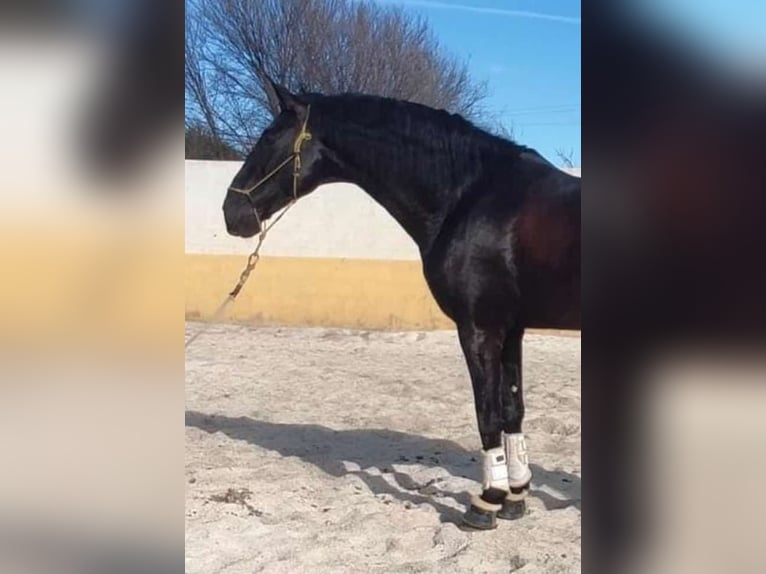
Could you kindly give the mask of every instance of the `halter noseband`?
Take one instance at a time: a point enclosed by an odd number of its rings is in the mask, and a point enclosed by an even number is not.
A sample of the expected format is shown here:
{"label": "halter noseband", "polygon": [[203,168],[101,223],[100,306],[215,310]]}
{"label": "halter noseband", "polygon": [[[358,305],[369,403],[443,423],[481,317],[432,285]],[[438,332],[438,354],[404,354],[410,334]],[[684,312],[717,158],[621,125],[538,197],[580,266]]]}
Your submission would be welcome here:
{"label": "halter noseband", "polygon": [[279,172],[291,161],[293,161],[293,196],[290,203],[294,203],[298,198],[297,192],[301,166],[301,150],[304,143],[313,137],[307,128],[310,112],[310,105],[308,105],[305,118],[301,128],[293,144],[293,153],[286,158],[275,168],[249,188],[243,189],[232,187],[227,188],[231,191],[243,194],[247,197],[250,202],[259,225],[262,229],[262,221],[253,202],[251,193],[263,185]]}

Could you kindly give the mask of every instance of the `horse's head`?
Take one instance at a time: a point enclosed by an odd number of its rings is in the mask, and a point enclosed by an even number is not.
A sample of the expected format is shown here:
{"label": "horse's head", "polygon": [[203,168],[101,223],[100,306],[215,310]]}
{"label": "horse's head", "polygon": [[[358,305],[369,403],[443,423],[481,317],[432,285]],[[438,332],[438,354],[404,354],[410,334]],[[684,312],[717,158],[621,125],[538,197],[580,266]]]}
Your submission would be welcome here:
{"label": "horse's head", "polygon": [[271,94],[279,106],[279,111],[274,120],[263,133],[230,184],[223,204],[223,208],[227,230],[232,236],[251,237],[260,231],[262,223],[291,201],[308,193],[325,181],[329,160],[318,135],[312,128],[312,109],[307,97],[294,95],[281,86],[270,84]]}

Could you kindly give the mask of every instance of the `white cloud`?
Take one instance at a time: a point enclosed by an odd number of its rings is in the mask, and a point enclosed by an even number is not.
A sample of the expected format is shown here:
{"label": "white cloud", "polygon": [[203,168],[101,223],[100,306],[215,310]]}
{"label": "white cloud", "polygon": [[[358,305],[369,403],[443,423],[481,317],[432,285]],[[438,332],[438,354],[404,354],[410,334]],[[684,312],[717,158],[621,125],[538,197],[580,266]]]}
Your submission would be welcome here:
{"label": "white cloud", "polygon": [[561,23],[580,25],[581,21],[580,18],[532,11],[517,10],[448,3],[431,0],[399,0],[392,3],[414,6],[420,6],[428,8],[441,9],[447,9],[478,13],[511,17],[535,19],[553,21]]}

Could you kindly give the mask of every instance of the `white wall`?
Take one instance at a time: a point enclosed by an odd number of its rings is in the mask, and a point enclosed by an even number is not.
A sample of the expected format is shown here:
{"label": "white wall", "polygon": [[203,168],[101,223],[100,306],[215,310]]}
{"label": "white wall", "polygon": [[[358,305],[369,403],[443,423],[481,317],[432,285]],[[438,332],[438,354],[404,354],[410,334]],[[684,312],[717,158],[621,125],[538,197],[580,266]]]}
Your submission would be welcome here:
{"label": "white wall", "polygon": [[[350,184],[330,184],[322,187],[300,200],[270,233],[261,253],[268,256],[319,257],[401,260],[418,260],[420,255],[414,243],[389,214],[358,187]],[[186,227],[186,252],[204,254],[248,254],[253,248],[257,240],[231,237],[226,232],[223,218],[222,205],[227,188],[242,162],[185,160]],[[568,171],[579,177],[580,168]]]}
{"label": "white wall", "polygon": [[[279,256],[414,260],[420,256],[414,243],[389,214],[358,187],[348,184],[325,185],[298,201],[269,234],[262,250],[263,255]],[[226,232],[223,218],[222,205],[227,188],[240,166],[240,162],[194,161],[186,160],[186,253],[223,254],[249,253],[257,240],[230,237]]]}

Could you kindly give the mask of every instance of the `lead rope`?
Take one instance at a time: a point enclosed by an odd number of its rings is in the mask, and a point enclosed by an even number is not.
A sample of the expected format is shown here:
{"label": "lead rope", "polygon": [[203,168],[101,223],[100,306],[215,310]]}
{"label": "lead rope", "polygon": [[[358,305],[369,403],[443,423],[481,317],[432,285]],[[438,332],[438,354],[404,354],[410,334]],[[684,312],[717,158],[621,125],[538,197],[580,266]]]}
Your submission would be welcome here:
{"label": "lead rope", "polygon": [[309,116],[310,106],[309,107],[302,128],[295,140],[293,148],[293,154],[287,158],[268,174],[248,189],[228,188],[232,191],[244,194],[250,198],[250,193],[262,185],[277,173],[292,160],[293,164],[293,192],[291,200],[268,226],[261,225],[261,220],[255,208],[253,210],[261,229],[256,246],[248,257],[247,263],[234,287],[218,307],[208,323],[189,338],[185,343],[185,350],[198,338],[212,327],[223,315],[225,310],[238,296],[260,259],[260,250],[268,233],[298,200],[298,183],[301,167],[301,148],[304,142],[311,139],[311,135],[307,130],[307,124]]}

